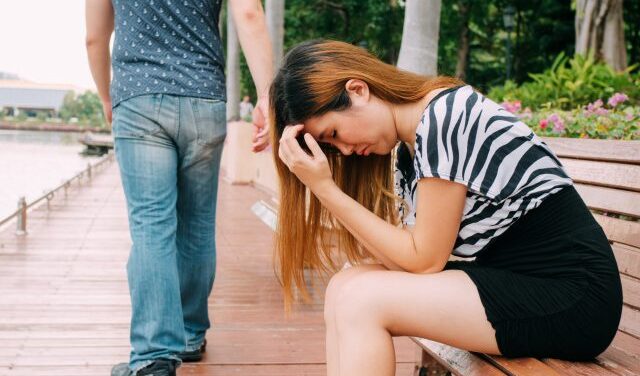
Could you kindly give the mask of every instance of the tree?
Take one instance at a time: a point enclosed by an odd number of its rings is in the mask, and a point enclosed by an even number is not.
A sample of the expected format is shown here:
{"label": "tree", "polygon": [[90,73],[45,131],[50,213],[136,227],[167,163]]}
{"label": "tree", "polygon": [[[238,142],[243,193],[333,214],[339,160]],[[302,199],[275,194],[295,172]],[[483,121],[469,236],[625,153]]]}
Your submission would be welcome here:
{"label": "tree", "polygon": [[97,126],[105,126],[106,124],[103,113],[102,103],[96,92],[87,91],[84,93],[76,96],[74,92],[69,92],[65,97],[61,108],[59,114],[63,120],[68,121],[72,118],[77,118],[81,124],[82,123]]}
{"label": "tree", "polygon": [[227,78],[226,82],[227,98],[227,120],[234,121],[239,119],[240,85],[240,58],[239,41],[232,14],[228,9],[227,12],[227,31],[226,35],[227,39]]}
{"label": "tree", "polygon": [[455,76],[463,80],[466,80],[466,75],[470,46],[469,24],[470,14],[470,9],[472,5],[471,1],[467,0],[459,0],[458,3],[459,12],[461,20],[459,30],[459,36],[456,71],[455,72]]}
{"label": "tree", "polygon": [[285,0],[266,0],[266,18],[269,34],[271,40],[273,52],[273,61],[274,71],[279,68],[283,58],[284,52],[284,26],[285,4]]}
{"label": "tree", "polygon": [[586,55],[592,53],[597,60],[603,61],[618,71],[624,70],[627,66],[626,46],[624,36],[623,9],[623,0],[577,0],[575,24],[576,36],[576,53]]}
{"label": "tree", "polygon": [[440,21],[441,0],[407,0],[406,3],[404,24],[402,36],[402,41],[398,63],[399,67],[413,72],[425,75],[437,75],[438,45]]}

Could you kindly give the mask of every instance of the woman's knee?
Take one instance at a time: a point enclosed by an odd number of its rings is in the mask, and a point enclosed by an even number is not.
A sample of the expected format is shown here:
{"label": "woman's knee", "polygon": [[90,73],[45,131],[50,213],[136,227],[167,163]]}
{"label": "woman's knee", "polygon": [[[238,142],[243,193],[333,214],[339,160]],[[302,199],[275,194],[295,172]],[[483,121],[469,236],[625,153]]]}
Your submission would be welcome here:
{"label": "woman's knee", "polygon": [[354,267],[337,273],[331,280],[327,288],[325,295],[325,305],[324,312],[325,322],[329,325],[334,324],[336,320],[343,321],[351,321],[363,315],[371,308],[375,298],[375,294],[367,288],[368,272],[376,270],[386,270],[381,267],[371,266],[367,265]]}

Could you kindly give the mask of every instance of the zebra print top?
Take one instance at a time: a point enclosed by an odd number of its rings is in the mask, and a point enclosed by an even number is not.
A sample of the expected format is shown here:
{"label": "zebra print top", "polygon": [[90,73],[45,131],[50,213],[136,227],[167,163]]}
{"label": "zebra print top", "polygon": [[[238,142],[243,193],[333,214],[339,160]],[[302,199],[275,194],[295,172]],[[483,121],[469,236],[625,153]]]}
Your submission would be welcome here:
{"label": "zebra print top", "polygon": [[398,147],[395,174],[396,193],[408,203],[408,213],[400,206],[400,212],[406,225],[415,225],[416,189],[419,179],[429,177],[447,179],[464,185],[468,188],[463,215],[453,251],[454,255],[471,257],[504,232],[518,219],[537,206],[547,197],[572,183],[560,162],[546,144],[515,116],[468,86],[462,86],[441,91],[426,107],[416,131],[415,154],[412,159],[407,146],[403,143]]}

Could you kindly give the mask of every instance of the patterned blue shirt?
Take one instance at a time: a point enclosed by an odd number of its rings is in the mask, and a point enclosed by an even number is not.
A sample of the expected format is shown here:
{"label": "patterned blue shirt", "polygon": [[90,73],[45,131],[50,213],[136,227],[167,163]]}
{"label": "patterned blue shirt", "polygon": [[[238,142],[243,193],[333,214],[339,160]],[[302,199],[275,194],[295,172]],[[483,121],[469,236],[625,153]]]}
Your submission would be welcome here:
{"label": "patterned blue shirt", "polygon": [[226,101],[224,69],[224,59],[218,27],[219,16],[222,0],[112,0],[115,16],[115,38],[112,55],[113,77],[111,85],[111,100],[114,107],[123,100],[140,95],[161,93],[221,100]]}

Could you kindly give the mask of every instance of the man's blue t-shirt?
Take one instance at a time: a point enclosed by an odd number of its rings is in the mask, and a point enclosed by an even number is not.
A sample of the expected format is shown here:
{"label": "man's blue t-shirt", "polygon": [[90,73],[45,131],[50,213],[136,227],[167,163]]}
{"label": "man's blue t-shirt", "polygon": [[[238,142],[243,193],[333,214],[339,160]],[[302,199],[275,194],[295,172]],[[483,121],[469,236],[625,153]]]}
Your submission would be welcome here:
{"label": "man's blue t-shirt", "polygon": [[221,0],[112,0],[115,16],[115,38],[112,55],[113,77],[111,85],[111,100],[114,107],[123,100],[139,95],[161,93],[221,100],[226,100],[224,69],[224,59],[218,27]]}

